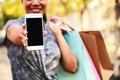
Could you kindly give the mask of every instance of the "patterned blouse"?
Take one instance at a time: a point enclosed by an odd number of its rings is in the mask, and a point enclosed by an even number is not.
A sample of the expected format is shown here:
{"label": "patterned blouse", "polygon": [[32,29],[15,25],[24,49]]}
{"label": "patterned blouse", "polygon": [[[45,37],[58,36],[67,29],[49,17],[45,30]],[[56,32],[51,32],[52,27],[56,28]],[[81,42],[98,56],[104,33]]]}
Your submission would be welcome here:
{"label": "patterned blouse", "polygon": [[[8,56],[10,60],[12,70],[13,80],[57,80],[57,76],[56,73],[57,67],[59,63],[60,57],[61,57],[59,47],[55,38],[52,34],[51,32],[45,24],[44,26],[44,30],[48,32],[47,36],[44,37],[45,41],[45,46],[43,50],[37,50],[29,51],[25,49],[25,48],[21,46],[17,46],[17,45],[11,43],[11,44],[7,46],[8,52]],[[14,23],[16,23],[22,25],[24,22],[24,17],[21,17],[21,18],[13,20],[8,21],[6,25],[5,24],[6,29],[10,25]]]}

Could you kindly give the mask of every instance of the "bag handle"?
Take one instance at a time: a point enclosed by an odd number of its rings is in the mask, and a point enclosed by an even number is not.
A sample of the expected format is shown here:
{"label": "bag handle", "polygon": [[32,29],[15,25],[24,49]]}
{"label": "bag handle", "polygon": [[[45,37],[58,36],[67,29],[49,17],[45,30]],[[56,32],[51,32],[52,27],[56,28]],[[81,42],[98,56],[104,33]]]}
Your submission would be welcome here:
{"label": "bag handle", "polygon": [[62,21],[62,25],[65,25],[63,26],[70,28],[73,32],[74,29],[68,24],[64,21]]}
{"label": "bag handle", "polygon": [[68,24],[64,21],[62,21],[61,27],[62,33],[63,35],[72,31],[74,31],[74,28],[73,28]]}

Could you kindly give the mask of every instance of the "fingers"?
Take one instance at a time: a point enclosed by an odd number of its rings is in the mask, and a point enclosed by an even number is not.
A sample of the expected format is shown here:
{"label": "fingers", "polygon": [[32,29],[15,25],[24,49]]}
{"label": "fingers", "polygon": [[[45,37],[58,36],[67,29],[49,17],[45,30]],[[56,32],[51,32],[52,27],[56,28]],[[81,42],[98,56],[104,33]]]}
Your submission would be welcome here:
{"label": "fingers", "polygon": [[62,23],[61,18],[56,16],[52,16],[54,17],[51,17],[49,23],[51,28],[52,27],[60,27],[60,26]]}
{"label": "fingers", "polygon": [[22,43],[24,47],[27,47],[27,40],[28,40],[27,36],[27,32],[25,24],[22,24],[21,30],[22,28],[21,32],[22,30],[21,34],[22,32],[21,37]]}
{"label": "fingers", "polygon": [[57,16],[52,16],[50,19],[51,22],[56,23],[59,21],[61,21],[61,18]]}
{"label": "fingers", "polygon": [[43,31],[43,35],[46,36],[47,35],[47,31]]}
{"label": "fingers", "polygon": [[27,47],[27,42],[28,38],[27,37],[23,37],[22,40],[23,46],[26,47]]}
{"label": "fingers", "polygon": [[24,24],[22,24],[22,31],[25,31],[26,29],[26,25]]}

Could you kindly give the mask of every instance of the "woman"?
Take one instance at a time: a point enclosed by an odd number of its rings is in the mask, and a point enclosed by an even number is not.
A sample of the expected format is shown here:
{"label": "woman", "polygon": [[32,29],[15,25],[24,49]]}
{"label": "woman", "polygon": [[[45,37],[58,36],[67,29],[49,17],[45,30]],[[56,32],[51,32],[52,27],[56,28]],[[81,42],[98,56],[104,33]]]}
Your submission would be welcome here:
{"label": "woman", "polygon": [[[14,80],[57,80],[57,76],[56,71],[57,71],[57,67],[60,61],[62,68],[67,71],[72,73],[76,72],[78,67],[78,63],[76,58],[73,54],[66,42],[59,27],[60,27],[61,22],[62,23],[59,18],[54,16],[55,17],[51,17],[48,23],[48,27],[46,26],[44,22],[44,30],[45,44],[45,48],[42,50],[27,51],[25,47],[28,45],[26,43],[27,39],[26,34],[27,36],[27,32],[25,28],[26,27],[24,24],[24,17],[18,18],[20,19],[10,20],[8,21],[5,26],[6,28],[6,35],[7,33],[6,39],[8,46],[8,54],[11,64],[13,79]],[[45,15],[46,11],[47,4],[47,0],[22,0],[23,5],[25,9],[26,13],[40,13],[44,15]]]}

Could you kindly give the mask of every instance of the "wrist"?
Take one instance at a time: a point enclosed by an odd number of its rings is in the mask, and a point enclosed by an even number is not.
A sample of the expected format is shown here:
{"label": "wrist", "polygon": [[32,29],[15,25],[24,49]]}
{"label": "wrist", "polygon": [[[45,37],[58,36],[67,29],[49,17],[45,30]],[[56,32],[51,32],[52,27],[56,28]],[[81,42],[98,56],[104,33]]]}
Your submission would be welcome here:
{"label": "wrist", "polygon": [[55,37],[57,37],[62,36],[62,32],[61,31],[57,31],[53,33]]}

